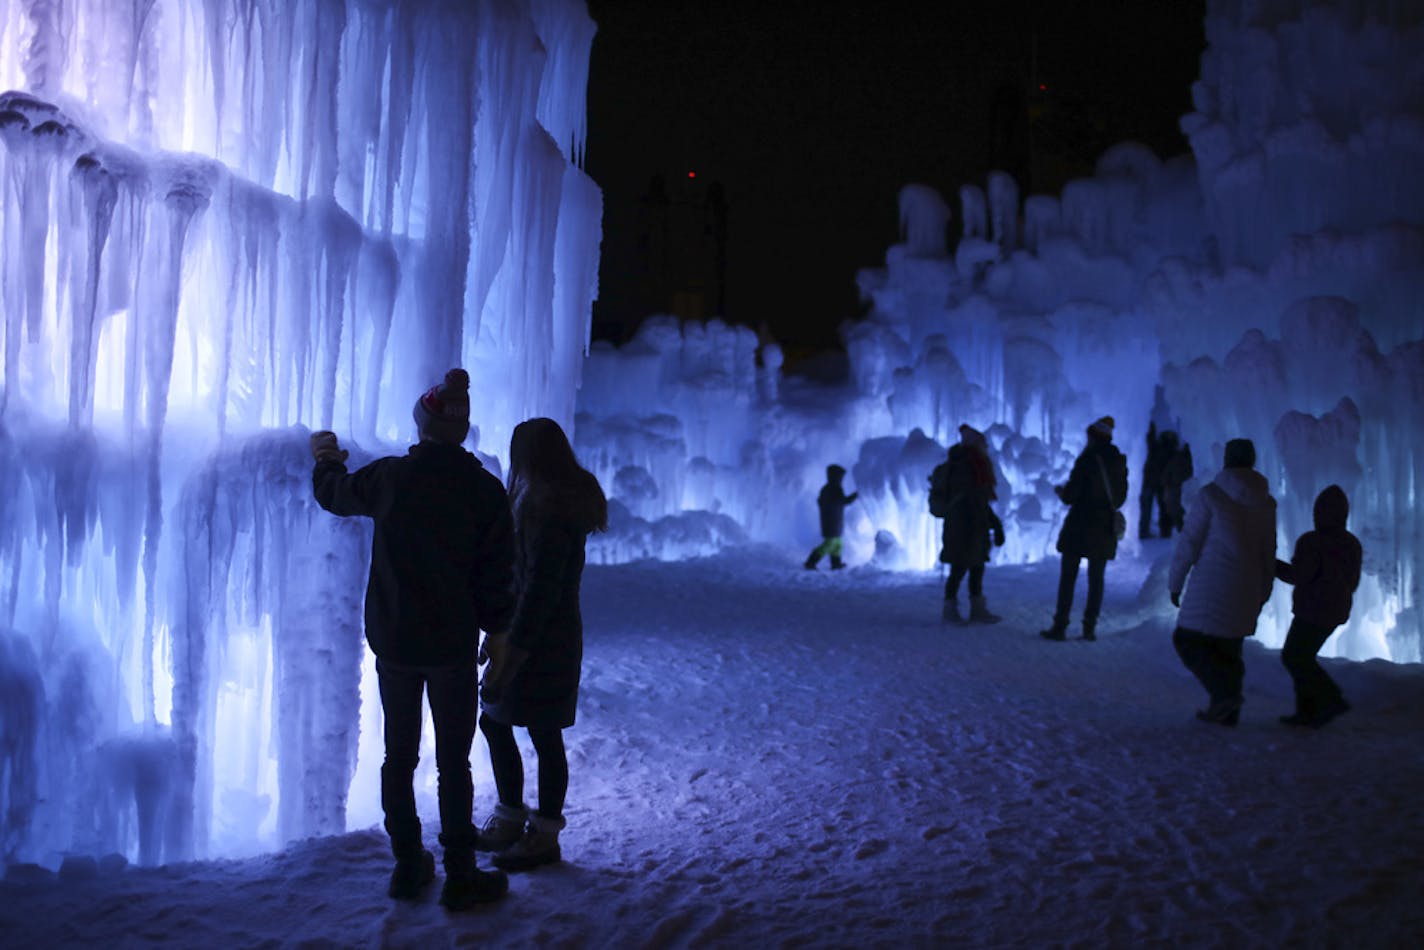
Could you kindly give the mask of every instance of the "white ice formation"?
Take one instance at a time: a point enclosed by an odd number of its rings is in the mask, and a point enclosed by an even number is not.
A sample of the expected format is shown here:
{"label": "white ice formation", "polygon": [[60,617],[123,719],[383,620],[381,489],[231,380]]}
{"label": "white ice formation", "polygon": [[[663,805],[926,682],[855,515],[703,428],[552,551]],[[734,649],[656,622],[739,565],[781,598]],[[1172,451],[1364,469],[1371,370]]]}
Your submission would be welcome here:
{"label": "white ice formation", "polygon": [[352,775],[379,755],[360,619],[369,526],[320,513],[311,500],[307,431],[335,428],[359,460],[409,444],[412,401],[455,364],[470,368],[479,429],[471,438],[493,461],[518,420],[538,413],[571,423],[597,277],[602,194],[581,170],[588,60],[595,26],[579,0],[0,0],[0,90],[0,281],[0,859],[57,861],[64,853],[122,852],[145,863],[241,852],[345,828]]}
{"label": "white ice formation", "polygon": [[[1420,609],[1424,522],[1417,485],[1424,470],[1424,157],[1424,11],[1417,5],[1348,0],[1259,3],[1211,0],[1195,111],[1181,120],[1193,153],[1165,161],[1131,142],[1105,152],[1092,176],[1068,183],[1060,195],[1019,195],[1003,173],[959,188],[961,234],[952,250],[941,246],[943,200],[926,185],[906,185],[899,203],[905,242],[888,249],[885,266],[858,275],[871,315],[841,327],[850,365],[844,386],[776,378],[782,354],[741,329],[653,320],[622,350],[594,346],[580,400],[579,447],[624,506],[599,556],[683,557],[735,535],[696,516],[715,512],[757,539],[804,554],[818,539],[814,499],[828,462],[844,464],[862,500],[847,511],[848,560],[927,569],[938,554],[938,525],[926,512],[927,476],[964,421],[988,432],[1001,478],[999,511],[1009,525],[1009,543],[996,562],[1051,558],[1064,511],[1051,487],[1064,479],[1091,420],[1109,413],[1130,463],[1129,551],[1137,550],[1137,497],[1149,420],[1179,431],[1194,450],[1198,486],[1215,474],[1228,438],[1251,437],[1280,504],[1279,554],[1310,526],[1313,498],[1329,482],[1341,483],[1352,499],[1351,526],[1364,542],[1367,566],[1352,618],[1327,653],[1420,662],[1424,623]],[[1279,645],[1290,619],[1288,587],[1279,586],[1259,625],[1263,641]],[[661,493],[628,503],[613,475],[630,467],[651,473]]]}

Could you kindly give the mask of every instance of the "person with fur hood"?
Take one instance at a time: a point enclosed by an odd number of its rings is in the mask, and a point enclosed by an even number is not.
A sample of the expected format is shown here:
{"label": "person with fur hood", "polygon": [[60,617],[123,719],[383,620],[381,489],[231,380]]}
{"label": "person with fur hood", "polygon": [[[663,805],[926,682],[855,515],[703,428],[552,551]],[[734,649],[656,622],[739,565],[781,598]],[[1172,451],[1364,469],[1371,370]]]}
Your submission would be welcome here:
{"label": "person with fur hood", "polygon": [[[990,504],[996,497],[996,477],[984,434],[965,423],[959,426],[960,441],[948,449],[946,461],[937,466],[930,477],[931,512],[943,512],[942,548],[938,559],[951,567],[944,589],[942,620],[954,623],[998,623],[1001,618],[989,610],[983,591],[983,579],[991,548],[1005,544],[1004,527]],[[968,579],[970,611],[967,620],[961,616],[957,594],[966,575]]]}
{"label": "person with fur hood", "polygon": [[1070,507],[1056,546],[1062,558],[1055,613],[1050,628],[1039,632],[1046,640],[1065,641],[1081,559],[1088,561],[1088,592],[1082,620],[1082,639],[1093,642],[1104,593],[1106,562],[1115,558],[1120,533],[1116,522],[1119,516],[1117,510],[1127,501],[1128,485],[1126,457],[1112,443],[1114,419],[1107,415],[1093,422],[1087,429],[1087,444],[1075,461],[1068,482],[1055,488],[1055,494]]}
{"label": "person with fur hood", "polygon": [[1208,691],[1210,705],[1196,714],[1202,721],[1228,726],[1236,725],[1241,707],[1244,672],[1242,649],[1244,638],[1254,635],[1259,612],[1270,597],[1276,568],[1276,504],[1266,479],[1254,469],[1256,454],[1252,441],[1240,437],[1225,444],[1223,470],[1197,494],[1173,553],[1168,580],[1171,603],[1181,609],[1172,642],[1181,660]]}
{"label": "person with fur hood", "polygon": [[1336,628],[1349,619],[1354,593],[1361,579],[1362,545],[1346,527],[1350,502],[1341,486],[1333,484],[1322,490],[1313,503],[1314,528],[1297,539],[1291,562],[1275,561],[1275,577],[1293,586],[1293,618],[1280,658],[1292,678],[1296,703],[1295,713],[1280,717],[1284,724],[1319,728],[1350,708],[1337,684],[1318,663],[1317,654]]}
{"label": "person with fur hood", "polygon": [[347,453],[330,430],[311,434],[315,500],[333,515],[370,517],[374,522],[370,574],[365,597],[365,634],[375,658],[384,727],[385,758],[380,770],[381,802],[395,863],[387,891],[393,899],[414,900],[434,878],[434,856],[424,847],[412,782],[421,743],[423,695],[428,698],[434,729],[443,861],[446,878],[439,902],[451,911],[498,899],[508,890],[506,874],[477,868],[470,752],[476,726],[479,631],[500,632],[507,628],[513,607],[510,592],[514,553],[511,515],[504,487],[462,444],[469,430],[469,376],[458,367],[416,401],[413,412],[421,440],[404,455],[377,459],[353,473],[346,472]]}
{"label": "person with fur hood", "polygon": [[[568,784],[568,766],[562,731],[575,723],[583,647],[580,592],[587,534],[607,529],[607,500],[596,478],[580,465],[562,428],[553,419],[537,418],[520,423],[512,432],[508,484],[515,526],[514,613],[507,634],[486,638],[487,667],[481,689],[482,709],[479,724],[488,744],[499,803],[479,834],[478,848],[495,852],[494,865],[507,870],[524,870],[562,860],[558,835],[565,825],[563,810]],[[527,729],[537,757],[537,808],[531,812],[524,803],[524,767],[513,731],[515,725]]]}

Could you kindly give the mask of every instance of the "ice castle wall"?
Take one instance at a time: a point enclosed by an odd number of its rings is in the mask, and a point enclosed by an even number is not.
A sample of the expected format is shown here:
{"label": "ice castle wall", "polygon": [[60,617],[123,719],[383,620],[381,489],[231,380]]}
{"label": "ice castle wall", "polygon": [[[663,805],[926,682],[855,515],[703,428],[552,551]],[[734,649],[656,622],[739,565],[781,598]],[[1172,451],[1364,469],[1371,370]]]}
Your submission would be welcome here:
{"label": "ice castle wall", "polygon": [[356,710],[373,695],[364,678],[360,602],[369,542],[361,525],[333,520],[311,502],[306,432],[334,427],[359,459],[404,449],[414,398],[456,364],[470,367],[479,427],[470,440],[495,466],[515,422],[535,414],[572,422],[596,281],[602,196],[581,169],[591,19],[578,0],[143,0],[0,0],[0,124],[0,474],[0,629],[6,630],[3,669],[21,711],[41,703],[43,716],[7,716],[3,858],[55,861],[66,850],[119,851],[146,862],[242,851],[345,828],[350,778],[372,751]]}

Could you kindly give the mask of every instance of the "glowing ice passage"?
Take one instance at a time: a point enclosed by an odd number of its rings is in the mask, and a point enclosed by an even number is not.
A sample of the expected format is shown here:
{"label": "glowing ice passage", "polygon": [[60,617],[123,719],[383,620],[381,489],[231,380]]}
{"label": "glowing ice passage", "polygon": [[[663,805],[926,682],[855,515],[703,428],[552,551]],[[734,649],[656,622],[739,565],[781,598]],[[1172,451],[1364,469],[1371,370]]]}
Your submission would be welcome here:
{"label": "glowing ice passage", "polygon": [[453,364],[469,366],[480,411],[474,446],[504,446],[514,423],[536,413],[571,421],[597,276],[602,195],[581,170],[585,85],[594,25],[577,0],[405,0],[401,2],[250,0],[0,1],[0,117],[0,302],[0,525],[0,857],[54,862],[59,854],[123,852],[145,862],[242,851],[346,828],[347,789],[380,729],[360,728],[362,665],[361,601],[368,544],[365,527],[320,515],[310,498],[306,428],[335,427],[365,456],[411,436],[411,401]]}

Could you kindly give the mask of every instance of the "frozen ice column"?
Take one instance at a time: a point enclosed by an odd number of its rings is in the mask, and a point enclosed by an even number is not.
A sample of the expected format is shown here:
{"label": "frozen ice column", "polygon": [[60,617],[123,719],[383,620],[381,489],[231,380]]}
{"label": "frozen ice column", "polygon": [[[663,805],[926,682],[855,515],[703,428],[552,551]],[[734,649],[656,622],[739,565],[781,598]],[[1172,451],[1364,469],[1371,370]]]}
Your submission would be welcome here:
{"label": "frozen ice column", "polygon": [[[8,773],[58,783],[61,758],[83,776],[33,793],[39,813],[4,829],[13,856],[48,859],[73,848],[135,851],[142,836],[147,860],[246,850],[294,836],[340,830],[352,764],[311,750],[347,746],[341,718],[355,731],[360,634],[346,616],[322,629],[324,647],[298,635],[345,582],[365,570],[362,544],[315,524],[299,446],[307,428],[335,427],[369,455],[410,436],[413,397],[457,363],[471,368],[484,448],[499,451],[516,421],[537,412],[571,422],[596,285],[601,194],[580,168],[591,19],[577,1],[160,0],[0,3],[0,147],[0,468],[8,488],[0,508],[0,624],[30,646],[6,655],[35,658],[47,710],[17,747],[52,762]],[[127,798],[81,816],[79,789],[98,783],[102,747],[117,775],[149,762]],[[283,587],[284,575],[324,570],[328,586]],[[323,675],[335,682],[336,698],[314,699],[310,685]]]}

